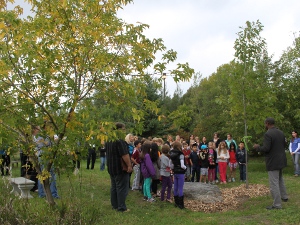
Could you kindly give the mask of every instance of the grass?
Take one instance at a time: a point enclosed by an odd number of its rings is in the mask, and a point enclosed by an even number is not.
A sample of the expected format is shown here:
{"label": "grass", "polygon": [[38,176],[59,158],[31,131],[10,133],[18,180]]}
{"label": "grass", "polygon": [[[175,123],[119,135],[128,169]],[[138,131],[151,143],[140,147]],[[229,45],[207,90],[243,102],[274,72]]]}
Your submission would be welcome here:
{"label": "grass", "polygon": [[[288,166],[284,171],[284,177],[289,197],[289,201],[283,204],[283,210],[274,210],[268,211],[264,208],[271,204],[272,200],[270,196],[266,196],[249,199],[241,205],[239,209],[220,213],[214,213],[194,212],[187,210],[181,210],[168,203],[158,201],[154,203],[149,203],[144,201],[140,192],[130,191],[127,200],[127,205],[131,212],[119,213],[112,210],[110,203],[110,180],[107,171],[99,171],[99,164],[96,165],[94,170],[85,170],[86,162],[82,161],[82,168],[77,176],[73,175],[71,170],[66,170],[57,178],[58,188],[61,199],[56,200],[57,205],[54,209],[49,207],[44,199],[38,198],[37,193],[33,193],[34,198],[29,200],[19,199],[8,192],[12,189],[5,178],[0,183],[1,192],[0,199],[0,224],[38,224],[115,224],[206,224],[273,224],[300,224],[299,211],[300,199],[299,178],[293,176],[293,167],[290,159],[288,161]],[[268,185],[268,178],[265,169],[264,159],[262,158],[250,158],[249,165],[249,184],[258,183]],[[220,186],[220,188],[238,186],[240,182],[236,182]],[[15,176],[19,176],[19,171],[20,167],[12,169]]]}

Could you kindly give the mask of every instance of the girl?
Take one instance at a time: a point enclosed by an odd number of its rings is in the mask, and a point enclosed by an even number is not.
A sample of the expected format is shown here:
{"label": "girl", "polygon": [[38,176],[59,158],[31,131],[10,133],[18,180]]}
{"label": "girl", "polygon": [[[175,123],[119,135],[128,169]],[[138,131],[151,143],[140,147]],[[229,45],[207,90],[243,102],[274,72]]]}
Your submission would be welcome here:
{"label": "girl", "polygon": [[151,145],[150,156],[154,169],[155,169],[155,175],[156,176],[152,177],[152,187],[153,197],[158,197],[157,190],[157,185],[159,184],[160,180],[159,181],[160,175],[160,160],[158,150],[158,145],[154,142],[153,141]]}
{"label": "girl", "polygon": [[138,140],[137,139],[134,143],[135,148],[134,149],[133,153],[131,157],[131,162],[132,160],[134,167],[133,165],[133,170],[135,174],[135,175],[132,186],[132,190],[139,190],[140,188],[140,156],[139,158],[141,147],[141,142]]}
{"label": "girl", "polygon": [[235,145],[234,143],[230,143],[229,154],[229,163],[230,173],[228,182],[235,182],[235,171],[237,167],[238,164],[236,158],[236,150]]}
{"label": "girl", "polygon": [[183,194],[184,178],[186,167],[184,164],[184,156],[182,150],[182,146],[180,142],[174,142],[173,145],[173,150],[170,151],[170,159],[171,159],[174,166],[173,172],[174,174],[174,194],[175,204],[176,208],[177,206],[181,209],[185,208],[184,207],[184,198]]}
{"label": "girl", "polygon": [[151,177],[155,177],[156,174],[149,154],[150,152],[151,147],[151,143],[148,141],[146,141],[142,146],[142,151],[140,155],[141,163],[141,172],[143,176],[144,180],[143,189],[144,197],[145,201],[147,199],[148,202],[154,202],[155,200],[156,199],[152,198],[150,190],[151,181]]}
{"label": "girl", "polygon": [[300,138],[299,140],[297,131],[292,131],[292,139],[290,140],[289,149],[291,155],[293,160],[295,169],[294,176],[297,177],[299,176],[299,165],[300,147]]}
{"label": "girl", "polygon": [[164,201],[165,191],[167,187],[167,197],[166,201],[172,203],[170,196],[171,196],[172,185],[172,181],[170,175],[170,171],[173,167],[173,165],[168,157],[168,154],[170,150],[170,147],[167,145],[163,145],[162,148],[162,154],[160,157],[161,165],[160,169],[160,173],[162,180],[161,200],[162,201]]}
{"label": "girl", "polygon": [[220,177],[220,181],[221,185],[222,183],[226,184],[226,177],[227,161],[229,158],[229,154],[228,152],[226,143],[223,140],[219,145],[218,152],[217,156],[219,169]]}
{"label": "girl", "polygon": [[211,182],[209,183],[214,184],[215,182],[215,178],[216,162],[217,154],[214,148],[214,144],[213,142],[209,142],[208,145],[208,158],[209,162],[208,175],[208,182]]}

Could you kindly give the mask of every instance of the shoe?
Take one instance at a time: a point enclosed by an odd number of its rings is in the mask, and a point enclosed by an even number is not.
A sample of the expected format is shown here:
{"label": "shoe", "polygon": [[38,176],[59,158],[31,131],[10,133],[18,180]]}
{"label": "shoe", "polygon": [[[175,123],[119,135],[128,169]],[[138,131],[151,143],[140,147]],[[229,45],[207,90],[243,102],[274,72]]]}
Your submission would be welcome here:
{"label": "shoe", "polygon": [[268,210],[279,209],[283,209],[281,208],[279,208],[274,206],[269,206],[265,208]]}
{"label": "shoe", "polygon": [[152,197],[153,198],[148,199],[147,201],[152,203],[153,202],[157,201]]}
{"label": "shoe", "polygon": [[231,181],[231,179],[228,179],[229,184]]}
{"label": "shoe", "polygon": [[123,212],[121,213],[125,212],[129,212],[130,210],[131,209],[127,209],[125,210],[116,210],[119,212]]}
{"label": "shoe", "polygon": [[235,178],[232,178],[232,182],[235,182]]}
{"label": "shoe", "polygon": [[144,196],[143,200],[145,201],[148,200],[148,197]]}
{"label": "shoe", "polygon": [[282,199],[283,202],[287,202],[288,200],[288,198],[284,199]]}
{"label": "shoe", "polygon": [[300,175],[296,174],[293,176],[297,177]]}
{"label": "shoe", "polygon": [[227,184],[227,182],[225,181],[222,183]]}

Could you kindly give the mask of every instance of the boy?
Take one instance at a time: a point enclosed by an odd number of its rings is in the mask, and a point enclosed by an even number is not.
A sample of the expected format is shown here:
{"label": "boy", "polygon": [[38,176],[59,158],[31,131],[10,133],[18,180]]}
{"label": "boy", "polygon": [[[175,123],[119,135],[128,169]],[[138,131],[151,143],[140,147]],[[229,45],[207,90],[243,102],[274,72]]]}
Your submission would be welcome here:
{"label": "boy", "polygon": [[190,182],[191,180],[191,166],[190,162],[189,157],[191,153],[191,151],[192,150],[188,149],[188,145],[185,141],[183,144],[183,151],[182,151],[184,155],[185,163],[185,164],[187,168],[186,167],[185,177],[185,181]]}
{"label": "boy", "polygon": [[240,172],[240,180],[241,182],[245,182],[246,180],[246,154],[247,154],[244,146],[244,142],[240,142],[239,145],[239,147],[236,152],[236,159],[238,163]]}
{"label": "boy", "polygon": [[197,151],[198,148],[197,143],[193,143],[192,146],[192,151],[189,158],[190,159],[190,163],[192,168],[192,175],[191,182],[194,182],[194,179],[196,173],[196,182],[199,182],[200,176],[200,162],[199,157]]}
{"label": "boy", "polygon": [[133,170],[135,175],[132,186],[132,190],[139,190],[141,185],[140,184],[140,158],[139,158],[141,147],[141,142],[138,140],[134,141],[134,143],[135,148],[131,157],[131,161],[133,164]]}
{"label": "boy", "polygon": [[208,170],[209,165],[208,154],[208,150],[207,145],[201,145],[200,158],[201,171],[200,182],[206,183],[207,182]]}

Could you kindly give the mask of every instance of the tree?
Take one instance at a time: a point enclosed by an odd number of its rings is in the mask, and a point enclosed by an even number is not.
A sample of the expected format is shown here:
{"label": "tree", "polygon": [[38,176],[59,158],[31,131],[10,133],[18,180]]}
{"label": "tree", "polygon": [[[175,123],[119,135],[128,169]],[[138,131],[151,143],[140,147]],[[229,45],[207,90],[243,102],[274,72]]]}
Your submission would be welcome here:
{"label": "tree", "polygon": [[[162,39],[148,39],[143,33],[148,25],[140,23],[136,25],[127,23],[117,17],[117,11],[133,1],[127,0],[91,1],[77,0],[71,1],[51,0],[28,0],[32,7],[33,16],[29,16],[25,19],[18,18],[22,11],[19,5],[12,11],[6,10],[6,1],[0,1],[0,43],[1,67],[0,72],[1,108],[1,122],[4,127],[10,127],[13,135],[22,141],[24,150],[32,159],[39,175],[39,179],[43,181],[47,200],[53,206],[54,201],[51,195],[49,185],[49,171],[53,164],[59,165],[62,156],[73,149],[78,136],[90,141],[92,136],[102,140],[115,139],[119,135],[113,130],[114,124],[110,121],[90,121],[89,127],[82,123],[82,119],[89,117],[88,101],[83,103],[84,99],[91,97],[95,93],[95,89],[100,90],[106,101],[117,109],[125,107],[129,108],[126,112],[135,122],[141,120],[142,114],[134,114],[135,106],[128,100],[131,94],[146,96],[143,88],[145,84],[134,90],[126,76],[133,73],[142,76],[136,78],[137,82],[142,83],[145,69],[151,67],[164,69],[161,65],[165,65],[176,60],[176,52],[172,50],[167,50],[163,43]],[[50,136],[57,134],[59,138],[56,144],[52,147],[47,149],[48,154],[39,161],[34,152],[34,147],[31,136],[31,125],[43,124],[44,121],[52,123],[51,130],[47,131]],[[186,64],[177,64],[177,68],[171,71],[175,80],[189,79],[194,71]],[[155,54],[160,51],[162,52],[162,61],[153,66]],[[40,161],[44,166],[44,170],[40,171]],[[146,104],[152,104],[146,100]]]}
{"label": "tree", "polygon": [[241,119],[244,121],[244,133],[247,137],[247,131],[249,128],[254,135],[262,132],[261,125],[265,118],[272,116],[276,118],[280,117],[274,106],[275,101],[277,100],[270,81],[271,60],[267,52],[267,46],[264,38],[259,35],[263,31],[263,26],[260,21],[252,22],[247,21],[245,27],[240,31],[234,45],[236,61],[234,72],[228,75],[230,82],[230,88],[231,92],[230,96],[231,114],[232,118]]}

